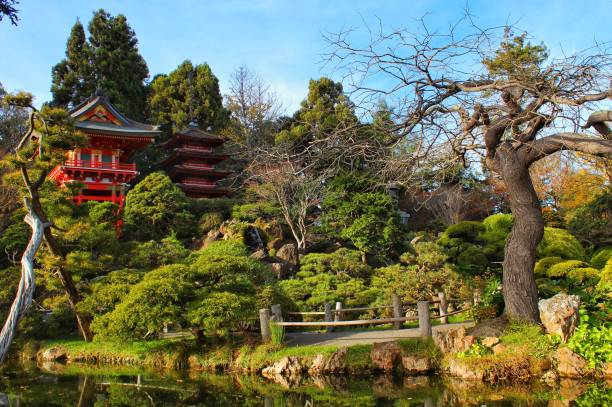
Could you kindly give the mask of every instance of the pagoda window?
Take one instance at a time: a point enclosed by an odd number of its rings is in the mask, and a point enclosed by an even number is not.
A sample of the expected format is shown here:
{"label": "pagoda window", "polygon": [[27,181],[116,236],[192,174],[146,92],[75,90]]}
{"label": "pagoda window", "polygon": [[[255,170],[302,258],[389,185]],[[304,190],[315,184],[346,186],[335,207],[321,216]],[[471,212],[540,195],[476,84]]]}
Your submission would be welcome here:
{"label": "pagoda window", "polygon": [[80,160],[83,161],[91,161],[91,153],[87,153],[81,152],[80,155]]}

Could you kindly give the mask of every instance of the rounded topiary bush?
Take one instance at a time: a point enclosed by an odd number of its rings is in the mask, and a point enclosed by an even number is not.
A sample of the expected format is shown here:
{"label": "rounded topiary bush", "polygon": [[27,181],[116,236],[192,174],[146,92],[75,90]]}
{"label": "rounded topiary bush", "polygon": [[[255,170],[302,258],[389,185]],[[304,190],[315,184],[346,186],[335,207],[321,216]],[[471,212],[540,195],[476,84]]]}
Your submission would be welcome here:
{"label": "rounded topiary bush", "polygon": [[546,277],[549,268],[554,265],[563,262],[563,258],[556,256],[546,257],[536,262],[534,272],[537,277]]}
{"label": "rounded topiary bush", "polygon": [[556,256],[569,260],[573,259],[586,260],[586,254],[584,249],[580,243],[569,231],[562,229],[546,227],[544,233],[542,240],[537,248],[537,256],[540,258]]}
{"label": "rounded topiary bush", "polygon": [[209,212],[203,214],[200,218],[198,225],[200,232],[205,233],[209,232],[209,231],[217,228],[223,223],[224,219],[223,214],[219,212]]}
{"label": "rounded topiary bush", "polygon": [[612,258],[612,247],[605,247],[600,249],[595,252],[591,259],[591,264],[594,268],[599,269],[603,269],[608,261]]}
{"label": "rounded topiary bush", "polygon": [[474,274],[478,274],[484,271],[489,265],[489,261],[487,257],[479,247],[472,245],[462,252],[457,258],[457,268],[461,271],[467,273]]}
{"label": "rounded topiary bush", "polygon": [[473,242],[477,239],[479,234],[484,232],[486,229],[484,225],[480,222],[474,221],[464,221],[453,225],[449,226],[444,233],[448,238],[457,238]]}
{"label": "rounded topiary bush", "polygon": [[599,270],[591,267],[585,267],[583,268],[577,268],[569,271],[567,275],[567,279],[576,284],[583,285],[587,285],[591,286],[597,284],[600,278]]}
{"label": "rounded topiary bush", "polygon": [[513,225],[514,219],[513,214],[495,214],[489,216],[482,221],[482,223],[488,231],[497,231],[506,233],[509,233]]}
{"label": "rounded topiary bush", "polygon": [[566,278],[571,271],[576,269],[588,267],[588,264],[582,261],[578,260],[568,260],[553,265],[548,269],[546,274],[550,278],[559,279]]}

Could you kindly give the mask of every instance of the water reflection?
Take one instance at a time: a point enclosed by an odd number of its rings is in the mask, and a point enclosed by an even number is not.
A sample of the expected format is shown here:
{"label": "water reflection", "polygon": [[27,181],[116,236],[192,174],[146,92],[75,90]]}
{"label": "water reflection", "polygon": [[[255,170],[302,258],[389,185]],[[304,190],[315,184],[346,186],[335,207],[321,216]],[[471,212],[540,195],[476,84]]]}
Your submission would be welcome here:
{"label": "water reflection", "polygon": [[[539,383],[514,387],[477,385],[464,381],[450,380],[442,381],[427,377],[407,377],[402,379],[392,376],[380,376],[365,380],[348,380],[344,377],[321,377],[304,379],[299,386],[290,388],[268,382],[258,377],[207,374],[170,371],[145,371],[133,368],[104,368],[87,366],[52,364],[53,365],[8,367],[1,372],[0,383],[0,406],[228,406],[302,407],[311,406],[391,406],[395,407],[418,406],[553,406],[573,405],[571,401],[589,392],[591,387],[573,383],[556,390]],[[610,396],[604,387],[595,387],[601,394],[593,399]],[[581,405],[605,405],[596,402]]]}

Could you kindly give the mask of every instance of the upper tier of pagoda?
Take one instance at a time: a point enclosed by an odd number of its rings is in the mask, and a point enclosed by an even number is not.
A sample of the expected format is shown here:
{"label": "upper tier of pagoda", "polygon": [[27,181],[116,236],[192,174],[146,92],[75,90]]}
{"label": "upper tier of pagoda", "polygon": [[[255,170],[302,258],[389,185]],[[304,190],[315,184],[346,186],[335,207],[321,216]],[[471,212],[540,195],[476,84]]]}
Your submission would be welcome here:
{"label": "upper tier of pagoda", "polygon": [[132,181],[138,174],[135,164],[128,162],[135,152],[144,148],[153,141],[161,133],[158,127],[135,121],[126,117],[111,104],[107,97],[98,92],[87,100],[76,106],[69,112],[74,122],[75,128],[85,134],[88,139],[88,145],[68,152],[66,161],[57,167],[50,173],[49,178],[63,184],[70,182],[80,182],[83,186],[80,193],[73,198],[79,203],[92,200],[97,201],[108,201],[123,205],[128,182]]}
{"label": "upper tier of pagoda", "polygon": [[227,159],[229,155],[216,153],[215,149],[223,145],[226,139],[201,130],[194,125],[190,125],[188,128],[176,133],[166,142],[161,145],[164,149],[169,150],[169,155],[161,164],[173,181],[190,197],[197,198],[222,196],[228,194],[230,190],[218,186],[216,182],[228,176],[230,172],[214,168],[217,164]]}

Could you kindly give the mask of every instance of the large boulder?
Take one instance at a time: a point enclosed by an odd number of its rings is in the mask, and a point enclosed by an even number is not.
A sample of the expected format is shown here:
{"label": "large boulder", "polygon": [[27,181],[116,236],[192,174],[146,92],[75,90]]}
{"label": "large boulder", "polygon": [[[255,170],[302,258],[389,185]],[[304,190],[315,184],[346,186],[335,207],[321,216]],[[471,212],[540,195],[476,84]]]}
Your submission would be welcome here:
{"label": "large boulder", "polygon": [[401,356],[401,349],[398,343],[394,341],[386,342],[374,343],[371,350],[370,357],[373,365],[377,368],[387,372],[393,371],[397,365],[397,363]]}
{"label": "large boulder", "polygon": [[324,373],[327,361],[324,355],[323,354],[320,354],[316,355],[311,363],[311,365],[308,370],[309,375],[312,376],[318,376]]}
{"label": "large boulder", "polygon": [[222,239],[223,237],[222,233],[218,230],[214,229],[208,232],[203,242],[202,247],[205,248],[209,246],[210,244],[214,242]]}
{"label": "large boulder", "polygon": [[291,243],[287,243],[282,246],[278,249],[275,256],[281,259],[293,267],[295,267],[298,263],[298,251],[295,245]]}
{"label": "large boulder", "polygon": [[443,331],[438,331],[433,333],[433,339],[435,343],[440,349],[444,353],[448,354],[467,351],[475,342],[475,337],[471,335],[467,335],[467,330],[463,327],[454,329],[450,329]]}
{"label": "large boulder", "polygon": [[346,360],[348,352],[347,347],[342,347],[334,352],[331,356],[327,362],[325,366],[325,373],[340,373],[345,371],[347,366]]}
{"label": "large boulder", "polygon": [[301,382],[303,367],[300,363],[300,361],[297,357],[291,356],[289,357],[285,357],[271,365],[265,368],[261,372],[263,376],[280,384],[285,387],[291,387],[300,383]]}
{"label": "large boulder", "polygon": [[46,349],[39,354],[39,359],[42,361],[55,361],[66,360],[68,355],[65,349],[61,347],[53,347]]}
{"label": "large boulder", "polygon": [[413,355],[407,355],[401,357],[403,370],[405,374],[412,375],[424,375],[428,373],[432,368],[430,360],[427,356]]}
{"label": "large boulder", "polygon": [[451,376],[458,377],[467,380],[478,380],[482,381],[485,377],[485,374],[483,370],[472,367],[474,366],[469,366],[461,360],[454,358],[450,358],[448,361],[448,371]]}
{"label": "large boulder", "polygon": [[538,304],[540,314],[540,318],[547,332],[551,334],[557,334],[561,336],[563,342],[566,342],[573,333],[579,321],[579,314],[580,298],[575,295],[568,295],[563,293],[559,293],[551,298],[540,300]]}
{"label": "large boulder", "polygon": [[587,363],[585,359],[575,353],[567,347],[560,347],[556,352],[554,356],[557,367],[557,371],[560,377],[573,378],[580,378],[584,376],[587,371],[586,367]]}

